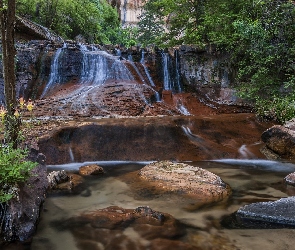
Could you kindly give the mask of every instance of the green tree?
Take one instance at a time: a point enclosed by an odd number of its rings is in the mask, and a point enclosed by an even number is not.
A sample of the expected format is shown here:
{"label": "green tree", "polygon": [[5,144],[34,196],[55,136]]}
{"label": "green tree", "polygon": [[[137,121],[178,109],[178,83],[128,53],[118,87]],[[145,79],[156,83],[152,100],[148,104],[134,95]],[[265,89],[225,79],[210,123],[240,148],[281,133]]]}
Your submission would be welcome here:
{"label": "green tree", "polygon": [[[241,96],[253,102],[259,114],[269,116],[282,122],[295,116],[295,96],[294,92],[295,76],[295,46],[294,42],[295,32],[295,6],[292,0],[226,0],[222,1],[212,0],[192,0],[188,1],[180,0],[149,0],[144,7],[144,11],[140,23],[139,30],[140,38],[144,44],[153,43],[161,47],[185,44],[194,44],[204,47],[210,45],[217,51],[230,54],[229,66],[237,71],[236,87]],[[161,27],[166,29],[164,33],[160,31]]]}
{"label": "green tree", "polygon": [[177,45],[181,44],[198,43],[202,40],[201,35],[202,24],[205,0],[192,0],[188,1],[182,0],[150,0],[145,2],[144,8],[140,19],[139,26],[140,41],[145,44],[151,43],[161,47]]}
{"label": "green tree", "polygon": [[86,40],[87,42],[94,43],[110,43],[117,37],[113,30],[117,30],[119,26],[119,22],[118,15],[115,9],[110,6],[105,0],[49,0],[51,1],[43,0],[18,0],[17,10],[19,15],[27,17],[36,22],[54,31],[64,38],[73,39],[78,35],[82,35]]}

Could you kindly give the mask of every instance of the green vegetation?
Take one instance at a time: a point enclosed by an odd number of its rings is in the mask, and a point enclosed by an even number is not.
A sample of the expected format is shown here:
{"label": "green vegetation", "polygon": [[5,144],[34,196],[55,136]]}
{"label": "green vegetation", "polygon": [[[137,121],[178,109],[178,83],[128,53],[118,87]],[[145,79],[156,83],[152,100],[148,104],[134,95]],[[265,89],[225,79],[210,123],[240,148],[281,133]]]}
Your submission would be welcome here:
{"label": "green vegetation", "polygon": [[72,39],[79,35],[84,37],[85,40],[90,43],[116,43],[118,39],[118,33],[120,26],[117,11],[113,8],[104,0],[23,0],[17,0],[17,12],[18,14],[38,23],[54,31],[59,35],[65,38]]}
{"label": "green vegetation", "polygon": [[258,113],[262,116],[271,118],[283,122],[295,116],[295,96],[294,92],[295,74],[295,4],[289,0],[226,0],[222,1],[212,0],[193,0],[189,1],[181,0],[148,0],[146,4],[139,25],[139,39],[144,45],[151,44],[162,47],[184,44],[195,44],[202,48],[209,46],[216,48],[217,52],[228,53],[232,56],[228,64],[237,71],[237,80],[236,87],[240,96],[253,102]]}
{"label": "green vegetation", "polygon": [[[3,141],[0,145],[0,203],[6,202],[12,198],[17,197],[18,193],[18,185],[26,181],[30,176],[30,171],[38,165],[38,163],[27,160],[28,152],[27,148],[21,148],[19,147],[22,142],[24,138],[20,129],[22,111],[26,109],[31,112],[32,112],[34,106],[32,102],[25,103],[23,99],[24,98],[20,98],[18,107],[15,110],[14,115],[9,115],[7,110],[3,107],[0,107],[0,132],[1,130],[0,138]],[[17,131],[13,131],[17,134],[16,140],[12,140],[10,136],[11,132],[9,131],[12,129],[17,129]],[[15,127],[14,124],[18,123],[19,125]],[[1,134],[3,134],[3,138],[1,138]]]}
{"label": "green vegetation", "polygon": [[25,182],[30,175],[30,171],[38,164],[24,159],[28,156],[28,151],[23,149],[14,149],[11,144],[7,144],[0,147],[0,203],[6,202],[12,198],[17,196],[18,192],[18,188],[17,187],[19,183]]}

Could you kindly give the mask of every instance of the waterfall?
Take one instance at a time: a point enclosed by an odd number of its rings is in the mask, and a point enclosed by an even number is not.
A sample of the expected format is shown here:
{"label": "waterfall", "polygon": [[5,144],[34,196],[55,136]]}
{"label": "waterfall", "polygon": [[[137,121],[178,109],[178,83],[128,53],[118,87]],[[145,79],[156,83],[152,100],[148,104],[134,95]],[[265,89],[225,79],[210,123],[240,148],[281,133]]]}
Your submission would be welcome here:
{"label": "waterfall", "polygon": [[[155,87],[155,85],[145,65],[144,64],[144,52],[142,49],[142,55],[141,60],[140,62],[144,69],[145,69],[145,73],[148,79],[151,86],[151,90],[152,88],[155,93],[155,97],[157,102],[160,102],[161,100],[159,93],[153,87]],[[132,55],[128,55],[128,60],[140,78],[143,83],[145,84],[145,80],[143,76],[140,72],[138,68],[133,61]]]}
{"label": "waterfall", "polygon": [[138,68],[133,61],[132,55],[129,54],[128,56],[128,60],[133,68],[136,72],[140,78],[143,83],[145,83],[144,77],[143,76],[140,72]]}
{"label": "waterfall", "polygon": [[170,64],[169,54],[167,53],[162,52],[162,57],[163,73],[163,89],[166,90],[172,90],[172,84],[169,72],[169,62]]}
{"label": "waterfall", "polygon": [[117,57],[109,54],[103,51],[82,51],[83,55],[82,69],[81,76],[81,83],[99,85],[105,82],[110,79],[119,80],[126,80],[130,81],[134,79],[132,75],[127,68],[123,62]]}
{"label": "waterfall", "polygon": [[140,62],[143,67],[145,71],[146,76],[147,76],[150,83],[150,85],[154,87],[155,85],[150,74],[149,73],[147,68],[144,63],[144,53],[145,53],[143,49],[142,48],[141,54],[141,58]]}
{"label": "waterfall", "polygon": [[60,57],[62,56],[62,50],[66,48],[66,44],[64,43],[63,47],[58,49],[55,54],[51,64],[51,68],[50,72],[49,81],[48,81],[42,94],[41,97],[42,98],[46,95],[49,89],[56,84],[60,83],[61,79],[59,72]]}
{"label": "waterfall", "polygon": [[98,84],[103,84],[107,78],[107,69],[106,58],[102,56],[97,55],[97,54],[86,51],[84,54],[82,50],[83,56],[82,66],[81,79],[81,83],[85,83],[89,84],[93,83]]}
{"label": "waterfall", "polygon": [[74,162],[74,155],[71,147],[69,147],[69,154],[71,162]]}
{"label": "waterfall", "polygon": [[169,54],[164,52],[161,53],[162,58],[163,76],[163,89],[166,90],[170,90],[174,92],[182,92],[181,82],[180,69],[179,54],[178,50],[175,50],[174,54],[175,58],[175,62],[173,64],[173,62],[170,58]]}
{"label": "waterfall", "polygon": [[182,92],[181,84],[180,79],[181,81],[180,76],[180,66],[179,51],[177,50],[176,49],[174,54],[175,56],[175,65],[176,79],[176,83],[178,90],[178,92]]}

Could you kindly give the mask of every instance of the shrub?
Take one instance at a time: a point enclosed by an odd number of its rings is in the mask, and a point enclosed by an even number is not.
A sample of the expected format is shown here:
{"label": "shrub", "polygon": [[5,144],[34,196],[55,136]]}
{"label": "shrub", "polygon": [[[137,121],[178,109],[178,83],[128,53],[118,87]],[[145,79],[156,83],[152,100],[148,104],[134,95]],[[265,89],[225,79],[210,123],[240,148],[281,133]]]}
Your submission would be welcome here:
{"label": "shrub", "polygon": [[[21,112],[26,108],[30,112],[32,112],[34,106],[32,102],[25,103],[23,98],[20,98],[19,103],[18,109],[16,109],[13,115],[10,117],[4,107],[0,107],[0,127],[1,131],[4,131],[4,135],[3,142],[0,146],[0,203],[6,202],[12,198],[17,197],[18,193],[18,184],[25,182],[29,178],[31,170],[39,164],[26,160],[27,155],[29,150],[15,147],[15,142],[10,140],[9,135],[7,126],[12,126],[11,121],[17,121],[21,124]],[[16,131],[17,133],[16,143],[19,145],[23,138],[21,131]]]}
{"label": "shrub", "polygon": [[17,196],[17,188],[18,184],[26,181],[30,175],[30,171],[37,166],[37,163],[25,160],[29,152],[25,149],[14,149],[11,144],[7,144],[0,147],[0,203],[5,202],[14,197]]}

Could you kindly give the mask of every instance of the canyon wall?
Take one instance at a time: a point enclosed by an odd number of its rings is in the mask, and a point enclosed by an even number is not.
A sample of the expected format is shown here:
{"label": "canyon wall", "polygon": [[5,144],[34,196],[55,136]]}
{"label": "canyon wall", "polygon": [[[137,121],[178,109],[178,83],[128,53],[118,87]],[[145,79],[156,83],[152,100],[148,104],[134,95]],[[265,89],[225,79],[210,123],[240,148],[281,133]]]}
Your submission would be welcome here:
{"label": "canyon wall", "polygon": [[143,4],[143,0],[108,0],[108,1],[111,5],[117,9],[119,16],[120,19],[123,27],[134,26],[138,23],[140,14],[141,14],[141,9]]}

